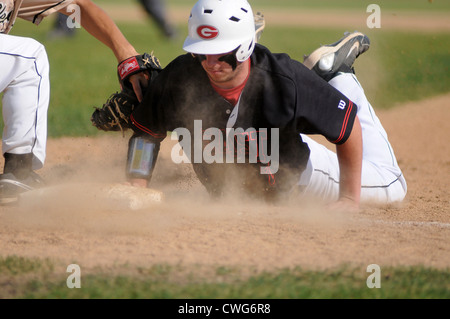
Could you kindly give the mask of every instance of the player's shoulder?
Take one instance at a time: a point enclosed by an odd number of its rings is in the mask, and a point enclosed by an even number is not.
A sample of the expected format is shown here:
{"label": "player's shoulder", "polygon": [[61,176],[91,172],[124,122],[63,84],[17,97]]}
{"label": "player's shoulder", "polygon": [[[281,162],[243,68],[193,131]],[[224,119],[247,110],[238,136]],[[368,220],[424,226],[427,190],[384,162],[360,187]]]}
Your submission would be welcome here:
{"label": "player's shoulder", "polygon": [[268,72],[287,76],[288,77],[294,77],[296,73],[300,72],[303,73],[307,68],[303,64],[298,61],[294,59],[287,53],[274,53],[266,47],[260,44],[256,44],[255,47],[254,53],[252,56],[252,61],[254,66]]}
{"label": "player's shoulder", "polygon": [[189,53],[178,56],[168,63],[158,75],[155,80],[154,84],[159,87],[164,88],[170,87],[173,88],[180,88],[185,86],[190,83],[197,83],[205,76],[200,64],[197,59]]}
{"label": "player's shoulder", "polygon": [[194,69],[198,69],[199,65],[198,61],[192,54],[188,53],[187,54],[183,54],[173,59],[164,69],[167,72],[171,72],[169,73],[175,72],[178,74],[188,74]]}

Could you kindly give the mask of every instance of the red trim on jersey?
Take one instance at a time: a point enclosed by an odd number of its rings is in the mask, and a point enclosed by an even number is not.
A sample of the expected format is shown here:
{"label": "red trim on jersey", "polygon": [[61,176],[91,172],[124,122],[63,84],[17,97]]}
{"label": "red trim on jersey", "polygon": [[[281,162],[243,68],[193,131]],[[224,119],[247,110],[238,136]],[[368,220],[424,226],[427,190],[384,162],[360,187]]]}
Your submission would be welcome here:
{"label": "red trim on jersey", "polygon": [[215,91],[228,101],[228,102],[234,106],[236,105],[243,90],[248,80],[250,73],[251,63],[249,63],[249,71],[247,76],[243,83],[236,87],[229,89],[224,89],[219,87],[215,85],[211,82],[211,84]]}
{"label": "red trim on jersey", "polygon": [[340,142],[343,138],[347,129],[348,123],[353,106],[353,102],[349,100],[349,105],[346,112],[341,130],[339,137],[335,141],[331,142],[336,144]]}
{"label": "red trim on jersey", "polygon": [[152,136],[159,139],[167,137],[166,136],[166,134],[161,134],[155,133],[149,129],[140,124],[135,120],[133,115],[131,115],[130,118],[133,124],[138,128],[144,132],[147,133]]}

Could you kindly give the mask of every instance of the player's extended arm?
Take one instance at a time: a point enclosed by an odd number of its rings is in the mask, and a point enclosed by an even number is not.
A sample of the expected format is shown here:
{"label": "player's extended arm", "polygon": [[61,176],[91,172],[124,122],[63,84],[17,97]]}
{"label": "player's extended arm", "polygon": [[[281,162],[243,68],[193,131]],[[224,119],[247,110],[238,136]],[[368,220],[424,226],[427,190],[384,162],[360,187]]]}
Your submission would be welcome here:
{"label": "player's extended arm", "polygon": [[[134,48],[127,40],[114,22],[104,10],[90,0],[75,0],[73,3],[78,5],[81,9],[80,16],[80,21],[83,28],[111,49],[119,62],[131,56],[138,55],[138,54]],[[68,14],[64,8],[61,12],[67,15]]]}
{"label": "player's extended arm", "polygon": [[346,209],[348,208],[357,210],[359,208],[361,188],[362,151],[362,136],[360,123],[358,117],[356,117],[351,134],[345,143],[336,146],[336,149],[339,162],[340,172],[340,191],[338,201],[334,207]]}
{"label": "player's extended arm", "polygon": [[[137,51],[135,49],[128,41],[114,22],[106,12],[90,0],[76,0],[72,3],[79,5],[80,9],[81,24],[84,29],[112,50],[116,58],[119,63],[130,57],[138,55]],[[138,73],[129,78],[138,99],[140,102],[142,99],[142,88],[147,87],[148,77],[143,73]],[[60,12],[67,15],[71,14],[64,9],[63,8]]]}

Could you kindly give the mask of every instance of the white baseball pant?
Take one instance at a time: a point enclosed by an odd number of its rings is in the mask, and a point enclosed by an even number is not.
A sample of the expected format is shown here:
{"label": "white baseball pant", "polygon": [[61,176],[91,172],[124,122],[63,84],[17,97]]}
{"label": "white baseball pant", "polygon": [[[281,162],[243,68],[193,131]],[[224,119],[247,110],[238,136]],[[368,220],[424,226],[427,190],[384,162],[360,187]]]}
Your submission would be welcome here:
{"label": "white baseball pant", "polygon": [[49,103],[50,88],[49,77],[49,64],[47,54],[43,45],[33,39],[29,38],[0,34],[0,91],[3,92],[2,107],[4,126],[2,138],[2,152],[17,154],[33,153],[33,169],[38,169],[43,167],[45,161],[47,134],[47,114]]}
{"label": "white baseball pant", "polygon": [[[406,195],[407,189],[406,182],[398,164],[386,132],[367,99],[361,86],[355,75],[350,73],[341,73],[328,82],[334,87],[344,94],[358,106],[357,114],[361,124],[362,130],[363,147],[361,202],[389,203],[402,201]],[[339,166],[337,154],[305,135],[301,134],[303,141],[307,143],[311,151],[307,167],[300,179],[299,185],[305,186],[305,194],[310,194],[325,200],[337,200],[339,193]]]}

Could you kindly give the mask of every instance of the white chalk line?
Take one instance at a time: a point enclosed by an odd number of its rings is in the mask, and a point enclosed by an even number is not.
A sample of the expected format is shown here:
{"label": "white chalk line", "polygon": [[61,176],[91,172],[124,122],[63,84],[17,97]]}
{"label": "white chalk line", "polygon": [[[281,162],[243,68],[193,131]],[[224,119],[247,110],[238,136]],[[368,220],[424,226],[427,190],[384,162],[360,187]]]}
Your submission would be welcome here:
{"label": "white chalk line", "polygon": [[407,226],[420,226],[431,227],[450,228],[450,223],[434,222],[428,222],[408,221],[395,221],[377,220],[373,220],[365,219],[365,221],[373,222],[374,223],[390,225]]}

